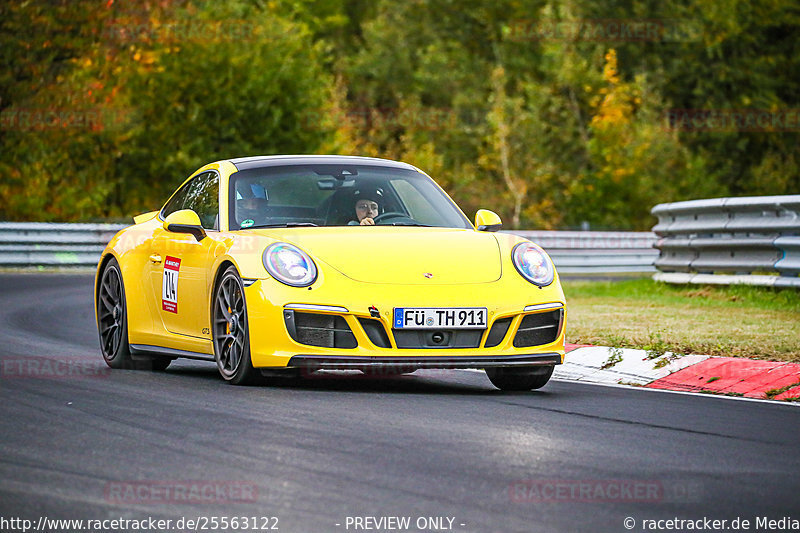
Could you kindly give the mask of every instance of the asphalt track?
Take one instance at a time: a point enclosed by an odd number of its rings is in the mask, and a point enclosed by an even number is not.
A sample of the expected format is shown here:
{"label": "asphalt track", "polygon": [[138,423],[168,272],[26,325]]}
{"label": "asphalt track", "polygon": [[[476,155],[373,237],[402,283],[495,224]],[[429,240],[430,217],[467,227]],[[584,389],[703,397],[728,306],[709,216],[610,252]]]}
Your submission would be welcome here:
{"label": "asphalt track", "polygon": [[[0,530],[19,531],[1,519],[108,519],[246,517],[276,517],[279,532],[377,531],[355,528],[351,517],[411,517],[409,531],[446,531],[447,520],[437,529],[417,519],[429,517],[454,517],[450,531],[481,532],[643,531],[643,520],[672,519],[749,520],[753,532],[758,519],[800,518],[800,410],[798,406],[555,381],[536,393],[503,393],[494,389],[482,373],[466,371],[421,371],[411,376],[372,379],[336,374],[310,379],[300,384],[282,383],[258,387],[232,387],[220,380],[212,364],[178,361],[165,372],[107,371],[100,357],[92,307],[92,277],[83,275],[1,274],[0,291]],[[634,520],[632,530],[622,525],[627,516]],[[63,371],[78,366],[82,376]]]}

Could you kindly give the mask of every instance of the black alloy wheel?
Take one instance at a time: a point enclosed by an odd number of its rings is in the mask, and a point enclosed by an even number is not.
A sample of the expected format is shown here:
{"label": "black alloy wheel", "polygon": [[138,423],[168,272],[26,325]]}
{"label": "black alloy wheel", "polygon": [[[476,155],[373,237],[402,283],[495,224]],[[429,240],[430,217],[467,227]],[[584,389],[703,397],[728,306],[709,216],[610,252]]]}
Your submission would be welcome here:
{"label": "black alloy wheel", "polygon": [[231,266],[223,274],[217,283],[212,302],[212,328],[214,352],[218,369],[222,377],[231,384],[237,385],[256,382],[260,375],[253,367],[250,355],[248,320],[243,284],[235,268]]}
{"label": "black alloy wheel", "polygon": [[106,265],[101,276],[96,302],[98,329],[102,355],[107,365],[113,369],[165,370],[172,360],[168,357],[145,357],[134,359],[131,354],[128,337],[127,311],[124,285],[121,274],[119,264],[113,257]]}

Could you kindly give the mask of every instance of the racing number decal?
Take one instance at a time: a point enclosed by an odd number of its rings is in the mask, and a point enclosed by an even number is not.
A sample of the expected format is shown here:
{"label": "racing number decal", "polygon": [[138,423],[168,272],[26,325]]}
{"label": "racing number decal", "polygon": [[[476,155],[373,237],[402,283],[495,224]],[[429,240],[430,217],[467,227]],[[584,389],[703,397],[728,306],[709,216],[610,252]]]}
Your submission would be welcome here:
{"label": "racing number decal", "polygon": [[167,256],[164,265],[162,292],[162,310],[170,312],[177,313],[177,295],[179,272],[181,259]]}

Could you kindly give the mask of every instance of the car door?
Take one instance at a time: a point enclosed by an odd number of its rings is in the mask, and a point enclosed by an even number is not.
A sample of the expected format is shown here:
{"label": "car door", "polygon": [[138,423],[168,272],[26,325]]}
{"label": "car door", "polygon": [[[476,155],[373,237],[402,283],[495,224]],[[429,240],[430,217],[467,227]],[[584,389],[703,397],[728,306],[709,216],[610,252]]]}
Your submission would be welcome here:
{"label": "car door", "polygon": [[152,241],[150,253],[150,285],[163,326],[169,333],[210,340],[210,282],[209,267],[212,260],[218,230],[219,184],[219,174],[210,170],[195,177],[184,185],[170,200],[159,215],[162,220],[172,213],[182,209],[190,209],[197,213],[203,227],[209,235],[199,241],[191,234],[170,232],[162,227],[156,229]]}

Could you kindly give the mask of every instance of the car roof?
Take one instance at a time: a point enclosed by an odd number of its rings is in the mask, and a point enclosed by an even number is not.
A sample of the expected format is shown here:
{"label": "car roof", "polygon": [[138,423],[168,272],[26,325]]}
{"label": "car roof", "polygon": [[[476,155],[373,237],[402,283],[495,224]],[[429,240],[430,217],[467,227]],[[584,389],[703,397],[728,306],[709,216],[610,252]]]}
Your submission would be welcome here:
{"label": "car roof", "polygon": [[333,155],[279,155],[277,156],[259,156],[236,158],[229,160],[239,171],[265,167],[293,165],[306,165],[310,164],[331,165],[347,164],[352,165],[363,165],[419,170],[410,164],[385,159],[368,157]]}

